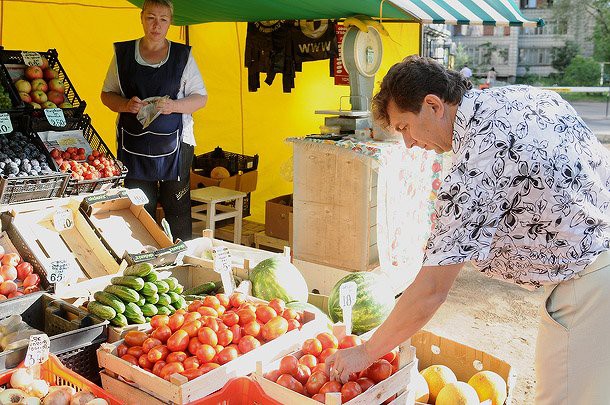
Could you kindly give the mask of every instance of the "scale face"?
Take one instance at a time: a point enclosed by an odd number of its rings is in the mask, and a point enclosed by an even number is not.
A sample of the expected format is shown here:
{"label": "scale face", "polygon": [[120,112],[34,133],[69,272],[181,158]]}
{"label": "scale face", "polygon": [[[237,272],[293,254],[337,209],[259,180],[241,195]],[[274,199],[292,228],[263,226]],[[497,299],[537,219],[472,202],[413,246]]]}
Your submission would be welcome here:
{"label": "scale face", "polygon": [[342,45],[342,53],[343,63],[347,71],[350,75],[350,81],[352,75],[356,73],[368,77],[374,77],[376,73],[380,68],[382,56],[382,41],[379,33],[374,27],[368,26],[368,32],[364,32],[355,27],[351,27],[346,33]]}

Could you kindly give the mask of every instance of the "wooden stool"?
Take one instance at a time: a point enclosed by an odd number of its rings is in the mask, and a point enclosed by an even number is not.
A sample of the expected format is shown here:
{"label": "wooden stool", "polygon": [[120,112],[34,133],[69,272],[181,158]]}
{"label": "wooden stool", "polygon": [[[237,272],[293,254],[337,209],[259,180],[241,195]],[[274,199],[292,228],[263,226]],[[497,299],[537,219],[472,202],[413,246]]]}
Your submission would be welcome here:
{"label": "wooden stool", "polygon": [[[191,217],[196,220],[205,221],[205,228],[215,231],[215,222],[225,219],[234,218],[234,243],[238,244],[241,242],[243,199],[247,194],[242,192],[219,187],[212,186],[189,191],[192,200],[203,203],[202,205],[194,206],[191,209]],[[235,201],[235,207],[223,204],[231,201]]]}

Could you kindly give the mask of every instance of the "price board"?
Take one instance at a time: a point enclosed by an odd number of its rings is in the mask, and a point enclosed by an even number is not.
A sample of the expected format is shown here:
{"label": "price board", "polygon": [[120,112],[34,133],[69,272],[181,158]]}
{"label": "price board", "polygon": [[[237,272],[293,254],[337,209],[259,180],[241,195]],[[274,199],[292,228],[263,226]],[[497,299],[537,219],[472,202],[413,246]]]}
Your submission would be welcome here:
{"label": "price board", "polygon": [[49,355],[50,345],[50,341],[48,335],[44,334],[39,334],[35,335],[30,335],[29,342],[24,363],[25,367],[30,367],[36,364],[40,364],[44,362],[48,359]]}
{"label": "price board", "polygon": [[227,247],[223,246],[219,246],[212,249],[212,253],[214,260],[214,270],[221,274],[221,279],[224,289],[225,294],[229,295],[232,294],[235,289],[235,283],[232,274],[232,261],[230,253]]}
{"label": "price board", "polygon": [[66,127],[66,122],[65,117],[61,108],[48,108],[43,110],[49,124],[56,127]]}
{"label": "price board", "polygon": [[13,132],[13,129],[12,122],[8,113],[0,113],[0,134],[7,134]]}
{"label": "price board", "polygon": [[26,51],[22,51],[21,53],[25,65],[30,66],[42,66],[43,62],[42,57],[39,52]]}
{"label": "price board", "polygon": [[352,334],[352,309],[356,301],[357,297],[357,284],[352,281],[349,282],[343,283],[340,287],[339,293],[340,305],[342,309],[343,315],[343,321],[346,326],[346,334]]}

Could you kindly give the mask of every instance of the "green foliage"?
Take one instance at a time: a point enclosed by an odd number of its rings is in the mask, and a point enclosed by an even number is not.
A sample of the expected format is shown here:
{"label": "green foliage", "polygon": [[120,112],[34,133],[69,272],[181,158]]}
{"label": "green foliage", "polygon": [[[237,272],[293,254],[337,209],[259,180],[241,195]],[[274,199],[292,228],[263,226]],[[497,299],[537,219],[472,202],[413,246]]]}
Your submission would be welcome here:
{"label": "green foliage", "polygon": [[457,48],[456,48],[454,64],[454,69],[459,71],[465,64],[470,64],[470,59],[468,55],[465,50],[465,48],[462,44],[458,44]]}
{"label": "green foliage", "polygon": [[565,71],[563,82],[564,85],[573,86],[598,86],[601,72],[600,64],[592,58],[587,58],[577,55],[572,61]]}
{"label": "green foliage", "polygon": [[574,42],[570,41],[566,41],[565,46],[561,47],[557,47],[553,48],[553,54],[552,67],[558,71],[563,73],[570,64],[575,56],[578,54],[579,48]]}

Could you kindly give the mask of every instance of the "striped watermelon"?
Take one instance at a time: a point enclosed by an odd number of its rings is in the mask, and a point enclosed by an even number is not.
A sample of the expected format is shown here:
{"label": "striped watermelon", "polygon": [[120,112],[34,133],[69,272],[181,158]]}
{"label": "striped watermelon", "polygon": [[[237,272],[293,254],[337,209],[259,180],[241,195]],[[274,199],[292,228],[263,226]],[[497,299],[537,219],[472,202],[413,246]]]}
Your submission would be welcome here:
{"label": "striped watermelon", "polygon": [[357,294],[356,301],[352,309],[352,332],[356,334],[363,334],[380,325],[387,317],[394,306],[394,296],[388,279],[383,276],[369,272],[355,272],[341,279],[333,288],[329,296],[328,309],[328,314],[333,322],[343,321],[343,313],[340,304],[340,297],[339,293],[341,285],[346,282],[352,281],[357,284]]}
{"label": "striped watermelon", "polygon": [[275,298],[280,298],[286,302],[297,301],[307,302],[308,296],[308,288],[305,280],[297,268],[285,258],[281,256],[275,256],[259,262],[252,271],[250,277],[252,284],[252,294],[258,298],[269,301]]}

